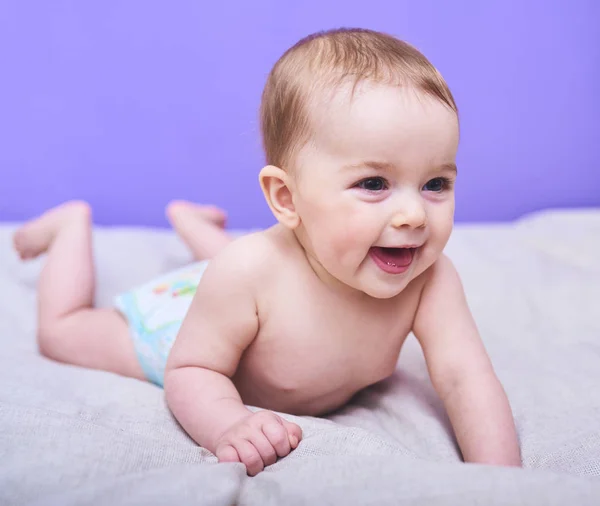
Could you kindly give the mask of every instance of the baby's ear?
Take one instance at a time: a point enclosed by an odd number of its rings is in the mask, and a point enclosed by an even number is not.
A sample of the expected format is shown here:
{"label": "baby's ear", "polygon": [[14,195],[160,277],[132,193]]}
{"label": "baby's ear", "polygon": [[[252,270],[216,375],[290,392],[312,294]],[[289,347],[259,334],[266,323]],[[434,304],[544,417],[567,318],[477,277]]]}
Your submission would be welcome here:
{"label": "baby's ear", "polygon": [[285,171],[280,168],[271,165],[267,165],[260,171],[259,178],[260,184],[267,202],[276,219],[283,225],[292,230],[299,226],[300,220],[295,208],[292,196],[292,190],[290,187],[291,179]]}

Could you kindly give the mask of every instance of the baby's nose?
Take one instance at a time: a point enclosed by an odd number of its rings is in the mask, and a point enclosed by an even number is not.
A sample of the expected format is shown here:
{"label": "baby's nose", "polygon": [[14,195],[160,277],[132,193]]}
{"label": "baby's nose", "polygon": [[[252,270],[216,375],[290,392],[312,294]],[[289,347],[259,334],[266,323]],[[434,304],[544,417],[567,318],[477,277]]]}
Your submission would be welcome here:
{"label": "baby's nose", "polygon": [[423,205],[416,199],[414,199],[409,202],[405,202],[396,212],[393,216],[390,224],[395,228],[409,227],[412,228],[424,228],[427,224],[427,216]]}

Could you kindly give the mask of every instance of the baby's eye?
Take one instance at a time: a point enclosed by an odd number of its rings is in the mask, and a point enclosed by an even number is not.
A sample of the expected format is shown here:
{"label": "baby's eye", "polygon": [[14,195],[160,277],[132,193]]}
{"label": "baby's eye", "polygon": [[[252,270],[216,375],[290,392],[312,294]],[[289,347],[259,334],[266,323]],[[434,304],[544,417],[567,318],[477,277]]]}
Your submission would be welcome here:
{"label": "baby's eye", "polygon": [[368,178],[358,182],[356,186],[362,189],[373,192],[378,192],[387,189],[387,184],[386,180],[380,177],[374,177],[372,178]]}
{"label": "baby's eye", "polygon": [[441,192],[444,190],[449,189],[451,185],[451,181],[446,178],[442,177],[438,177],[433,179],[429,181],[424,185],[423,190],[433,192]]}

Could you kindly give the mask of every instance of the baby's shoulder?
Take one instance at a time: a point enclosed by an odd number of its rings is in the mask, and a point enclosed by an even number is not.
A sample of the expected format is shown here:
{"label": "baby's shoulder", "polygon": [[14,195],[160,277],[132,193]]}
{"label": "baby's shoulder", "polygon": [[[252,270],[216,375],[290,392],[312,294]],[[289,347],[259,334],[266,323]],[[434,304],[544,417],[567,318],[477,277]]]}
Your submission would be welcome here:
{"label": "baby's shoulder", "polygon": [[441,284],[445,284],[457,278],[458,274],[454,265],[450,258],[446,254],[442,253],[436,261],[423,273],[424,283],[429,287],[435,287]]}
{"label": "baby's shoulder", "polygon": [[419,292],[419,298],[418,311],[431,312],[441,304],[445,304],[445,301],[452,300],[457,300],[457,297],[464,297],[464,291],[460,277],[451,259],[443,253],[427,270],[420,275],[418,280]]}
{"label": "baby's shoulder", "polygon": [[270,228],[238,237],[228,245],[208,263],[213,265],[214,269],[229,272],[231,276],[248,280],[264,277],[270,275],[282,257],[278,242]]}
{"label": "baby's shoulder", "polygon": [[424,298],[424,294],[439,291],[440,285],[444,285],[449,272],[455,271],[451,260],[443,253],[433,264],[411,281],[407,288],[398,297],[398,304],[404,307],[412,307],[411,301],[415,302],[414,308],[417,312]]}

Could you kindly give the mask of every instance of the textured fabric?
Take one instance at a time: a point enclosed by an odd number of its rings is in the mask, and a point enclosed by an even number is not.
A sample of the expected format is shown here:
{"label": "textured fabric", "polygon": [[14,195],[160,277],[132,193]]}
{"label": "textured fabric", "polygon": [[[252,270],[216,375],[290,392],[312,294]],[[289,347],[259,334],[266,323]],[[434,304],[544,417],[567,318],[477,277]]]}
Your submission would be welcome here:
{"label": "textured fabric", "polygon": [[[154,385],[106,373],[55,363],[39,356],[35,344],[35,287],[42,260],[21,265],[10,249],[11,226],[0,226],[0,504],[113,505],[193,504],[219,505],[342,504],[515,505],[599,504],[600,490],[600,323],[597,316],[600,297],[600,210],[540,213],[510,225],[460,226],[446,248],[461,274],[471,306],[487,348],[510,399],[520,438],[525,469],[510,469],[462,464],[447,417],[429,382],[422,355],[415,338],[409,338],[393,377],[358,394],[349,405],[327,419],[288,417],[302,426],[305,436],[297,450],[255,478],[247,478],[240,464],[217,465],[215,457],[186,437],[165,406],[163,391]],[[98,229],[96,237],[100,305],[111,306],[114,295],[190,261],[185,249],[170,232],[138,229]]]}

